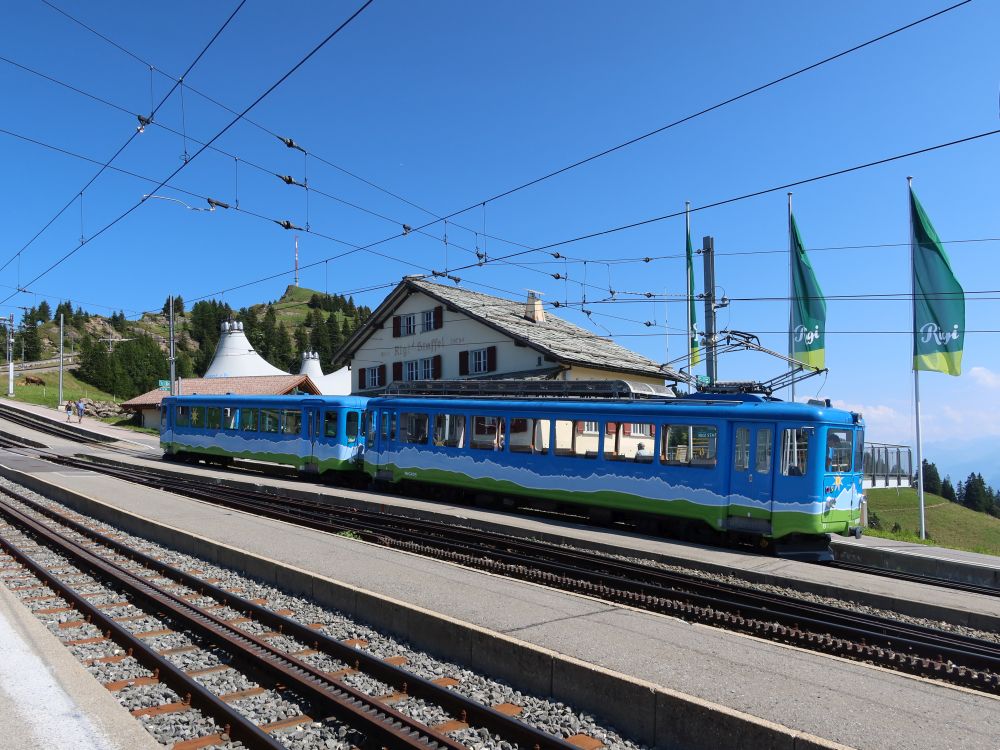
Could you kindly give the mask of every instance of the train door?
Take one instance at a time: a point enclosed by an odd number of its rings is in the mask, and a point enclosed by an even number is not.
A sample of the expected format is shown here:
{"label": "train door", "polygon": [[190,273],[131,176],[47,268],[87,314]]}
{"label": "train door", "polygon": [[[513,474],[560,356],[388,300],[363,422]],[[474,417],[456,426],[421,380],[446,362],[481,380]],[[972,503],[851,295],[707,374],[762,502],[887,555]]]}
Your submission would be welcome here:
{"label": "train door", "polygon": [[731,531],[770,532],[774,479],[774,456],[775,424],[737,421],[733,426],[733,452],[727,527]]}

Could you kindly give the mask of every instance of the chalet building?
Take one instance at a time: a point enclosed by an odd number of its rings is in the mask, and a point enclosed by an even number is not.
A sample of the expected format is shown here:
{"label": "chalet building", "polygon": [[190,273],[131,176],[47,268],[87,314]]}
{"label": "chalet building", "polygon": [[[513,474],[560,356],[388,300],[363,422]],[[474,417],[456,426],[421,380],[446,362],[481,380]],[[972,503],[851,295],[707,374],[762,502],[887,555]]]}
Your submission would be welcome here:
{"label": "chalet building", "polygon": [[475,292],[463,288],[430,282],[421,277],[407,277],[395,288],[335,356],[335,361],[351,365],[353,393],[376,394],[389,384],[415,380],[504,379],[604,380],[621,379],[662,386],[665,380],[677,382],[678,374],[601,336],[545,312],[541,300],[531,293],[526,303]]}
{"label": "chalet building", "polygon": [[[231,377],[193,378],[178,378],[176,385],[176,395],[320,395],[321,391],[306,374],[295,375],[280,374],[278,375],[251,375]],[[168,391],[156,389],[143,394],[121,404],[123,409],[140,415],[142,427],[159,428],[162,399],[170,395]]]}

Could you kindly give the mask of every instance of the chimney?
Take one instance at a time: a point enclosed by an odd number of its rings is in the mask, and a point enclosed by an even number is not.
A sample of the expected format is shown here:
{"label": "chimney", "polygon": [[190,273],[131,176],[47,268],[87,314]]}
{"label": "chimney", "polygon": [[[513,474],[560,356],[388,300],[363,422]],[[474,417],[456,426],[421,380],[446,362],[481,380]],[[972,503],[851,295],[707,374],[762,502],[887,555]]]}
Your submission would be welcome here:
{"label": "chimney", "polygon": [[525,318],[536,323],[544,323],[546,319],[545,313],[539,292],[532,290],[528,290],[528,297],[525,309]]}

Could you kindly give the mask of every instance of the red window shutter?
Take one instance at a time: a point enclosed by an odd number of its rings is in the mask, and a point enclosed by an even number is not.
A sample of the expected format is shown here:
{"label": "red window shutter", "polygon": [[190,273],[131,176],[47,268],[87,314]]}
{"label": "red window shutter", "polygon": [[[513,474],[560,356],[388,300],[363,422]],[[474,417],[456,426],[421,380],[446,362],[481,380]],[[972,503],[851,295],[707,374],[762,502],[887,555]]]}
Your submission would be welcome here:
{"label": "red window shutter", "polygon": [[627,436],[631,435],[631,423],[623,423],[623,433],[626,437]]}
{"label": "red window shutter", "polygon": [[393,381],[402,381],[403,377],[403,362],[394,362],[392,366],[392,375]]}
{"label": "red window shutter", "polygon": [[359,390],[364,390],[366,387],[366,380],[367,370],[364,368],[359,368],[358,373],[358,386]]}
{"label": "red window shutter", "polygon": [[378,366],[379,380],[381,385],[383,386],[387,384],[386,377],[386,365],[383,364]]}
{"label": "red window shutter", "polygon": [[606,434],[614,434],[617,427],[616,423],[612,422],[606,422]]}
{"label": "red window shutter", "polygon": [[577,434],[583,434],[585,427],[585,422],[582,420],[576,422],[576,430]]}
{"label": "red window shutter", "polygon": [[497,370],[497,346],[491,346],[487,348],[487,372],[493,372]]}
{"label": "red window shutter", "polygon": [[393,337],[398,339],[401,335],[401,320],[400,316],[393,316]]}
{"label": "red window shutter", "polygon": [[435,355],[432,359],[432,379],[437,380],[442,378],[442,355]]}
{"label": "red window shutter", "polygon": [[436,306],[433,311],[433,326],[435,330],[439,329],[443,327],[443,306]]}
{"label": "red window shutter", "polygon": [[459,375],[469,375],[469,351],[459,351]]}

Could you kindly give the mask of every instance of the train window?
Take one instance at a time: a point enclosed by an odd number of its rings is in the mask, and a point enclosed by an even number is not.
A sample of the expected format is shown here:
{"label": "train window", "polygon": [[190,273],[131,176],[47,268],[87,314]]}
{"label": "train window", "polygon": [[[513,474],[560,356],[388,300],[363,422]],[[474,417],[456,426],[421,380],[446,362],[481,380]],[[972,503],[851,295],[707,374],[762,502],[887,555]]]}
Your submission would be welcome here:
{"label": "train window", "polygon": [[375,411],[371,412],[365,412],[363,417],[366,427],[366,439],[371,445],[375,441],[377,429],[377,417]]}
{"label": "train window", "polygon": [[[660,451],[661,461],[666,464],[709,468],[715,466],[717,461],[717,430],[716,426],[700,425],[663,425],[661,429]],[[737,435],[736,468],[740,471],[739,429]]]}
{"label": "train window", "polygon": [[413,413],[402,413],[400,416],[400,440],[403,442],[417,444],[426,444],[428,436],[428,428],[429,420],[427,414]]}
{"label": "train window", "polygon": [[510,451],[535,454],[543,454],[548,452],[550,427],[550,421],[546,419],[522,418],[512,418],[510,425]]}
{"label": "train window", "polygon": [[302,426],[302,414],[300,411],[287,410],[283,411],[282,427],[281,432],[284,434],[300,434]]}
{"label": "train window", "polygon": [[746,427],[738,427],[735,436],[734,459],[734,471],[747,471],[749,468],[749,454],[750,430]]}
{"label": "train window", "polygon": [[855,443],[854,466],[854,472],[862,472],[864,453],[864,429],[855,430]]}
{"label": "train window", "polygon": [[466,415],[444,414],[436,414],[434,420],[433,445],[441,447],[453,447],[460,448],[464,447],[466,427]]}
{"label": "train window", "polygon": [[487,416],[474,416],[471,443],[470,448],[484,450],[503,450],[506,436],[505,427],[505,419],[501,417]]}
{"label": "train window", "polygon": [[168,409],[161,409],[160,420],[161,428],[165,427],[167,420]]}
{"label": "train window", "polygon": [[359,412],[353,411],[347,412],[346,421],[346,434],[348,443],[352,443],[357,441],[359,429],[359,422],[360,416]]}
{"label": "train window", "polygon": [[206,410],[206,428],[217,430],[221,427],[221,407],[208,407]]}
{"label": "train window", "polygon": [[237,409],[230,407],[224,407],[222,413],[222,429],[232,431],[237,429]]}
{"label": "train window", "polygon": [[805,476],[808,460],[808,431],[801,429],[790,428],[783,430],[781,454],[781,474],[787,476]]}
{"label": "train window", "polygon": [[189,407],[183,406],[177,406],[175,409],[175,419],[174,417],[175,427],[186,427],[190,425],[190,411]]}
{"label": "train window", "polygon": [[555,454],[561,456],[596,459],[601,443],[601,436],[599,432],[588,434],[586,430],[587,422],[583,420],[556,420]]}
{"label": "train window", "polygon": [[280,424],[280,413],[275,410],[261,410],[260,423],[260,428],[262,432],[275,433],[279,432]]}
{"label": "train window", "polygon": [[652,463],[653,457],[655,425],[643,423],[624,423],[606,422],[605,427],[604,454],[606,460],[617,461],[628,461],[640,463]]}
{"label": "train window", "polygon": [[191,413],[190,426],[193,428],[203,428],[205,423],[204,416],[204,407],[191,407]]}
{"label": "train window", "polygon": [[853,448],[851,430],[829,430],[827,434],[827,471],[838,472],[848,472],[851,468],[851,459]]}
{"label": "train window", "polygon": [[239,428],[241,431],[256,432],[258,428],[258,409],[241,408],[239,411]]}
{"label": "train window", "polygon": [[336,438],[338,433],[338,421],[339,413],[335,411],[328,411],[324,413],[323,432],[323,436],[326,438]]}
{"label": "train window", "polygon": [[755,470],[759,473],[769,473],[771,469],[772,453],[772,432],[770,428],[762,428],[757,430],[757,436]]}

